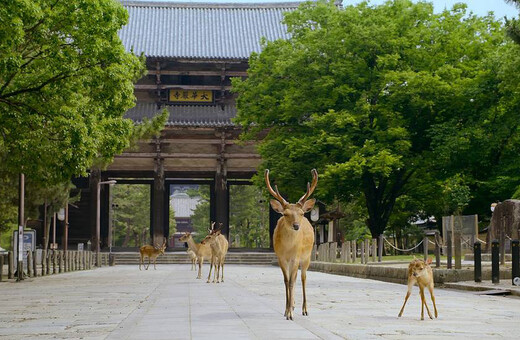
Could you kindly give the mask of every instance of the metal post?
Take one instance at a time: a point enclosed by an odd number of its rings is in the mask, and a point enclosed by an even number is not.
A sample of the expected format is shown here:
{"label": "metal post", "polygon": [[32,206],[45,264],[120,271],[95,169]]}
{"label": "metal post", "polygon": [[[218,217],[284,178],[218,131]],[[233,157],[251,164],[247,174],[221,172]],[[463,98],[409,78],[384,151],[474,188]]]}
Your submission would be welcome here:
{"label": "metal post", "polygon": [[429,240],[427,236],[426,235],[423,239],[423,247],[424,257],[424,261],[426,262],[428,258],[428,252]]}
{"label": "metal post", "polygon": [[519,240],[514,240],[511,242],[512,262],[512,284],[514,284],[514,279],[518,277],[520,277],[520,253]]}
{"label": "metal post", "polygon": [[97,191],[96,212],[96,242],[95,246],[96,256],[96,266],[100,267],[101,266],[100,261],[100,182],[98,182],[97,185]]}
{"label": "metal post", "polygon": [[498,240],[493,240],[491,249],[492,253],[492,283],[499,283],[500,280],[499,275],[499,251],[500,249]]}
{"label": "metal post", "polygon": [[27,253],[27,276],[29,277],[33,276],[32,269],[33,265],[32,252],[29,250]]}
{"label": "metal post", "polygon": [[65,272],[70,271],[69,266],[70,268],[69,263],[68,258],[69,260],[68,247],[68,230],[69,226],[68,219],[68,202],[66,202],[64,210],[65,210],[64,231],[63,249],[64,255],[64,261],[65,265],[64,270]]}
{"label": "metal post", "polygon": [[440,266],[441,257],[440,240],[440,236],[438,231],[436,231],[435,234],[435,252],[436,264],[436,268],[439,268]]}
{"label": "metal post", "polygon": [[8,279],[13,279],[14,277],[14,255],[13,251],[9,251],[8,254]]}
{"label": "metal post", "polygon": [[383,250],[383,246],[384,238],[383,240],[384,235],[382,234],[380,234],[378,240],[378,262],[382,262]]}
{"label": "metal post", "polygon": [[4,255],[2,254],[0,254],[0,282],[1,282],[3,278],[3,274],[4,260]]}
{"label": "metal post", "polygon": [[32,252],[33,256],[33,269],[34,277],[37,277],[38,276],[37,269],[37,252],[35,251]]}
{"label": "metal post", "polygon": [[17,249],[18,251],[17,259],[18,263],[17,270],[18,270],[17,281],[21,281],[24,279],[23,276],[23,231],[25,223],[24,222],[24,207],[25,181],[24,174],[20,172],[19,181],[19,206],[18,213],[19,237]]}
{"label": "metal post", "polygon": [[477,282],[481,282],[482,280],[481,256],[481,246],[480,242],[475,242],[474,245],[474,281]]}
{"label": "metal post", "polygon": [[447,231],[446,236],[447,261],[447,269],[451,269],[452,267],[452,244],[451,231]]}

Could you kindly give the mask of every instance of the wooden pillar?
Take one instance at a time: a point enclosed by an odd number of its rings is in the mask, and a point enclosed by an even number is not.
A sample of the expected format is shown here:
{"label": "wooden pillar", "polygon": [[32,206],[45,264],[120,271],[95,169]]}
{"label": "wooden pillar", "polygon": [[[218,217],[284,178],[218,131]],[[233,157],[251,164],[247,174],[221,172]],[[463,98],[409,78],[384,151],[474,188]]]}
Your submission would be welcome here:
{"label": "wooden pillar", "polygon": [[226,177],[221,174],[216,173],[215,182],[215,204],[215,221],[218,227],[222,222],[222,233],[229,239],[229,189],[227,183]]}
{"label": "wooden pillar", "polygon": [[165,232],[164,234],[165,220],[165,193],[166,189],[165,186],[164,163],[164,159],[157,157],[155,160],[154,183],[152,190],[152,226],[151,230],[152,232],[151,239],[153,245],[160,245],[164,242]]}
{"label": "wooden pillar", "polygon": [[89,220],[90,227],[90,231],[92,244],[94,248],[98,241],[96,235],[96,223],[97,211],[98,189],[98,184],[101,180],[101,174],[100,170],[96,169],[92,169],[90,175],[89,179],[90,201],[90,222]]}

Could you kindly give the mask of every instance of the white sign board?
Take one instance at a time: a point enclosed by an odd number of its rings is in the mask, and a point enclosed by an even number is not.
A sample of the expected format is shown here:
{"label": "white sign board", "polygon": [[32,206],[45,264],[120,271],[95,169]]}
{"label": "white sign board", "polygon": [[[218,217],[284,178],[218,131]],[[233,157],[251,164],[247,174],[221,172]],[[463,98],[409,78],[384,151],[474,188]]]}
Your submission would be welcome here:
{"label": "white sign board", "polygon": [[[36,247],[36,231],[31,229],[24,229],[20,225],[19,230],[13,231],[13,250],[16,255],[17,261],[23,261],[25,271],[27,267],[27,251],[34,251]],[[21,248],[22,251],[18,252],[19,244],[24,244]]]}
{"label": "white sign board", "polygon": [[79,251],[83,251],[84,249],[84,243],[78,243],[77,250]]}

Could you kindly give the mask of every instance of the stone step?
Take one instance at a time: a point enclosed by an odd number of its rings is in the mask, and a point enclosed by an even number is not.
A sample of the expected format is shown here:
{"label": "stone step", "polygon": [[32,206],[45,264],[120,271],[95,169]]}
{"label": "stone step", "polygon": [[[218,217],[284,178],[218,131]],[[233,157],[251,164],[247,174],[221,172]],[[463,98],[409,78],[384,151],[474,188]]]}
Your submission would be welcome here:
{"label": "stone step", "polygon": [[[276,256],[274,253],[264,252],[261,253],[241,252],[232,253],[234,252],[226,254],[226,263],[229,264],[262,265],[270,265],[276,260]],[[184,252],[173,252],[169,253],[165,253],[157,258],[157,264],[191,264],[191,261],[188,255]],[[138,265],[140,260],[139,252],[119,252],[115,253],[115,263],[123,265]],[[147,263],[149,259],[145,258],[145,263]],[[208,263],[208,259],[205,259],[204,263]]]}

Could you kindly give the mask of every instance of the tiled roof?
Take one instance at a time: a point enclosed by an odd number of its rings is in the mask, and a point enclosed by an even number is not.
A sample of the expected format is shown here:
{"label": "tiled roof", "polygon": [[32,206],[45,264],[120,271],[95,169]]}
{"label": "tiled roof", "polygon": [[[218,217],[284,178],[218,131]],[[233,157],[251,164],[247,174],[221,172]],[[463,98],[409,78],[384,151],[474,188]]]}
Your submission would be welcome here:
{"label": "tiled roof", "polygon": [[[193,105],[189,106],[173,105],[171,106],[164,106],[169,110],[170,114],[168,121],[166,125],[169,126],[220,127],[235,126],[230,120],[236,116],[236,107],[228,105],[223,107],[219,105],[211,106],[197,106]],[[162,109],[158,109],[156,104],[152,103],[142,103],[138,102],[135,107],[126,112],[125,117],[131,119],[137,123],[141,122],[144,118],[151,118],[158,114]]]}
{"label": "tiled roof", "polygon": [[301,2],[245,4],[188,3],[164,2],[122,1],[123,6],[129,11],[129,22],[119,33],[123,43],[128,51],[132,48],[135,53],[139,54],[143,52],[148,57],[212,59],[248,59],[251,53],[260,51],[260,40],[264,37],[270,41],[282,38],[288,38],[285,25],[281,23],[284,12],[294,10]]}

